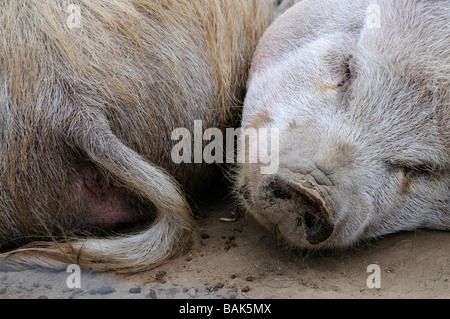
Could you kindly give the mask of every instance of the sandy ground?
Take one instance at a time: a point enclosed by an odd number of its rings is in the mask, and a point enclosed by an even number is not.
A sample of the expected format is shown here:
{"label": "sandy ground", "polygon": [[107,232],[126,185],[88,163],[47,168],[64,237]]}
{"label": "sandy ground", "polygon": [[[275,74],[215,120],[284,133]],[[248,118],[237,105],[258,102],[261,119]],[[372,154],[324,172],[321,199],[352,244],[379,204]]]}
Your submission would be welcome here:
{"label": "sandy ground", "polygon": [[[68,289],[67,280],[71,274],[65,271],[55,272],[32,270],[17,272],[0,270],[0,299],[16,298],[136,299],[167,299],[172,298],[193,299],[228,298],[232,299],[305,298],[439,298],[450,299],[450,233],[443,232],[421,231],[397,234],[342,252],[323,251],[314,253],[286,250],[250,216],[243,216],[235,223],[220,222],[220,217],[231,217],[232,205],[221,197],[200,204],[201,215],[197,220],[199,227],[198,241],[191,252],[151,271],[133,275],[100,274],[81,270],[81,288]],[[367,279],[372,274],[367,272],[367,267],[373,264],[380,266],[381,289],[367,287]]]}

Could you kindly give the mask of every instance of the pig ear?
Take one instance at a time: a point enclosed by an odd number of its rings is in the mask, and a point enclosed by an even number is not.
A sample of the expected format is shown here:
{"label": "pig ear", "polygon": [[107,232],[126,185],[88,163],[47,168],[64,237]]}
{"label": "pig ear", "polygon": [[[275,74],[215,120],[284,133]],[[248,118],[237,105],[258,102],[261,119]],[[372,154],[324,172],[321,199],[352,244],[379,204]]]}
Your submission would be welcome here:
{"label": "pig ear", "polygon": [[450,47],[448,39],[448,2],[433,0],[426,1],[418,0],[399,1],[385,0],[378,0],[377,4],[380,16],[378,34],[387,50],[386,54],[397,57],[396,62],[413,77],[419,80],[429,91],[434,92],[443,88],[447,91],[450,84]]}
{"label": "pig ear", "polygon": [[[446,153],[450,155],[450,107],[449,103],[450,71],[450,47],[448,39],[448,15],[449,11],[448,2],[435,0],[424,1],[420,0],[397,1],[387,0],[377,0],[379,15],[379,28],[370,34],[380,38],[380,42],[383,43],[384,55],[392,58],[395,65],[422,86],[429,97],[430,107],[434,108],[439,133],[444,145]],[[447,165],[450,165],[450,159],[447,157]]]}

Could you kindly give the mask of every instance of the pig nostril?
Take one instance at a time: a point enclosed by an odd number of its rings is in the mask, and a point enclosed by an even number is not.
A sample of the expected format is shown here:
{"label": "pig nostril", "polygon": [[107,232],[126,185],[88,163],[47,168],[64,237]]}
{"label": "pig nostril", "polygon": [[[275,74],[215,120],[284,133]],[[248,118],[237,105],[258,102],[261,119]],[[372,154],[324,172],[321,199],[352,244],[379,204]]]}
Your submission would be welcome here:
{"label": "pig nostril", "polygon": [[[334,225],[333,220],[330,216],[330,212],[320,191],[316,185],[310,182],[304,181],[299,181],[295,182],[287,178],[277,177],[264,179],[260,189],[259,197],[264,205],[264,209],[269,209],[268,213],[273,211],[275,205],[278,211],[295,212],[294,220],[286,216],[286,220],[293,228],[295,233],[300,228],[304,229],[303,235],[308,242],[313,245],[317,245],[326,241],[332,234],[334,230]],[[285,223],[281,219],[278,223]]]}
{"label": "pig nostril", "polygon": [[305,215],[304,215],[306,227],[310,228],[314,226],[315,224],[315,219],[311,213],[309,212],[305,212]]}
{"label": "pig nostril", "polygon": [[299,217],[297,218],[296,219],[295,225],[294,232],[296,231],[303,226],[303,222],[302,218]]}
{"label": "pig nostril", "polygon": [[331,223],[326,220],[318,218],[313,214],[307,211],[304,216],[305,220],[306,232],[306,238],[309,243],[313,245],[319,244],[327,240],[331,235],[333,233],[334,227]]}
{"label": "pig nostril", "polygon": [[284,199],[288,200],[292,199],[292,195],[286,190],[282,188],[275,188],[273,191],[273,196],[279,199]]}
{"label": "pig nostril", "polygon": [[298,227],[302,227],[303,223],[303,222],[302,218],[297,218],[296,221],[296,226]]}

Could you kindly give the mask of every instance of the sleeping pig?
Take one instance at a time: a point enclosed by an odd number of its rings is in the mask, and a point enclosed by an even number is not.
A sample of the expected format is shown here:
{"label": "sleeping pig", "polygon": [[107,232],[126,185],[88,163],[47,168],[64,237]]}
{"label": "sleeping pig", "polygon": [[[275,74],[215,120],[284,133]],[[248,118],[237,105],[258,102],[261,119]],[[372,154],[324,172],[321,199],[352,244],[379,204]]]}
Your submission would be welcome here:
{"label": "sleeping pig", "polygon": [[364,240],[395,232],[420,228],[450,231],[450,19],[450,1],[397,0],[360,1],[306,0],[294,6],[276,20],[261,39],[253,60],[243,112],[242,129],[277,129],[280,139],[267,142],[279,144],[279,169],[271,174],[262,174],[258,163],[248,163],[238,167],[236,192],[244,206],[264,225],[291,246],[314,249],[347,247]]}

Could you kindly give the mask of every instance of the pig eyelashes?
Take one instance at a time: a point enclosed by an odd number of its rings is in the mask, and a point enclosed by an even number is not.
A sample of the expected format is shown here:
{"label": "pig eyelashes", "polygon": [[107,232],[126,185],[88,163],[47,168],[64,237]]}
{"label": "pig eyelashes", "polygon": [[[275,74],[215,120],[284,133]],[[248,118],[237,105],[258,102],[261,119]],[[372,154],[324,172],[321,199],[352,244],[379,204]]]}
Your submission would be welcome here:
{"label": "pig eyelashes", "polygon": [[279,6],[285,1],[283,0],[275,0],[275,4],[278,6]]}
{"label": "pig eyelashes", "polygon": [[403,170],[406,174],[413,176],[417,176],[432,175],[436,174],[439,172],[439,168],[434,165],[430,163],[425,163],[412,165],[405,163],[397,163],[389,162],[389,161],[385,163],[392,169],[399,169]]}
{"label": "pig eyelashes", "polygon": [[346,58],[343,66],[344,72],[344,77],[340,83],[336,86],[339,88],[344,92],[347,91],[354,79],[356,72],[355,72],[353,56],[348,56],[350,57]]}
{"label": "pig eyelashes", "polygon": [[439,172],[439,168],[432,164],[424,163],[426,164],[414,165],[416,166],[407,167],[405,168],[407,172],[414,176],[422,176],[437,175]]}

